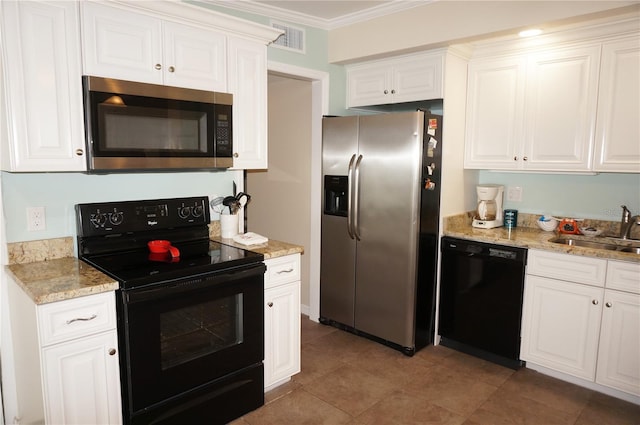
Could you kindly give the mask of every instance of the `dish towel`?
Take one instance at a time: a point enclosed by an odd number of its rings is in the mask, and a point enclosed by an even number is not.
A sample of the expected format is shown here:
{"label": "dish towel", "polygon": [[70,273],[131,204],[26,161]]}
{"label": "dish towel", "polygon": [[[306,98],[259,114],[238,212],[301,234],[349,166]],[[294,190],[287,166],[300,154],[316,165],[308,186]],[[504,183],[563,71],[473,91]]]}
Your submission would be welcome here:
{"label": "dish towel", "polygon": [[247,232],[247,233],[234,236],[233,239],[236,242],[243,245],[254,245],[266,243],[268,242],[268,238],[258,234],[251,232]]}

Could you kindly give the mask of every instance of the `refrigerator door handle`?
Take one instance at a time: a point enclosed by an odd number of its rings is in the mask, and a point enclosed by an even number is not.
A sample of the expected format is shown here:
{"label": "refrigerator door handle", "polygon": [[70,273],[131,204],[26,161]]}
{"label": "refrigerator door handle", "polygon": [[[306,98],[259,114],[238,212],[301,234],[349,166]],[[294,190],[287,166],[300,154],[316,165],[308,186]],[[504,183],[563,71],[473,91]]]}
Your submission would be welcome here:
{"label": "refrigerator door handle", "polygon": [[354,240],[353,221],[353,213],[354,209],[353,200],[353,183],[354,163],[356,159],[356,154],[353,154],[349,163],[348,170],[348,181],[347,194],[348,192],[347,201],[347,230],[350,238]]}
{"label": "refrigerator door handle", "polygon": [[354,173],[355,179],[354,185],[355,189],[353,193],[354,200],[353,201],[354,206],[353,219],[353,230],[356,240],[360,241],[359,215],[359,198],[360,176],[360,164],[364,156],[359,155],[355,165],[355,169]]}

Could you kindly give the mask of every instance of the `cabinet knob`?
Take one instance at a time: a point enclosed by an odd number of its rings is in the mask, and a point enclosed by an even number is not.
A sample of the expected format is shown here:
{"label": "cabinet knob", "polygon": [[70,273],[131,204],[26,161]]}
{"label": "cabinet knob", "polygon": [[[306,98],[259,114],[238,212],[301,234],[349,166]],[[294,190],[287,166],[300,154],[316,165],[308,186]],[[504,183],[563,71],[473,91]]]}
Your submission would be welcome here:
{"label": "cabinet knob", "polygon": [[612,307],[612,303],[610,302],[606,302],[605,306],[606,304],[606,308],[607,306],[608,308]]}
{"label": "cabinet knob", "polygon": [[79,156],[83,156],[84,152],[83,149],[77,149],[75,152],[76,155]]}
{"label": "cabinet knob", "polygon": [[594,300],[596,299],[592,300],[592,304],[594,305],[598,305],[599,304],[598,300]]}
{"label": "cabinet knob", "polygon": [[269,302],[267,303],[268,307],[273,307],[273,302]]}
{"label": "cabinet knob", "polygon": [[529,158],[525,156],[524,158],[523,156],[523,161],[527,161],[528,159]]}
{"label": "cabinet knob", "polygon": [[112,356],[116,354],[116,349],[112,348],[110,350],[109,348],[108,354]]}
{"label": "cabinet knob", "polygon": [[168,68],[168,71],[172,73],[175,72],[175,67],[171,66]]}
{"label": "cabinet knob", "polygon": [[388,94],[388,90],[384,90],[384,93],[385,95]]}
{"label": "cabinet knob", "polygon": [[391,90],[391,93],[394,94],[395,94],[395,90]]}
{"label": "cabinet knob", "polygon": [[238,158],[239,156],[239,155],[237,152],[233,154],[234,159],[235,158]]}
{"label": "cabinet knob", "polygon": [[155,67],[156,70],[161,70],[162,68],[161,64],[156,64]]}
{"label": "cabinet knob", "polygon": [[515,161],[519,160],[518,159],[517,155],[516,157],[515,155],[513,159],[515,160],[513,161]]}

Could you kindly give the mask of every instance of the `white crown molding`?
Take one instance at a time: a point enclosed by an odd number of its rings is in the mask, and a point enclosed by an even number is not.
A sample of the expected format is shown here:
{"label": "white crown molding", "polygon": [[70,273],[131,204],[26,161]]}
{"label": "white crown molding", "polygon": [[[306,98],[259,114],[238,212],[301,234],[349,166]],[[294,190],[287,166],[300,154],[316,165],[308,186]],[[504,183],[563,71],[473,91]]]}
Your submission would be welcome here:
{"label": "white crown molding", "polygon": [[412,0],[394,1],[364,10],[332,19],[325,19],[264,4],[251,0],[200,0],[204,3],[240,11],[245,12],[253,13],[271,18],[304,25],[326,30],[330,30],[394,13],[424,5],[437,0]]}

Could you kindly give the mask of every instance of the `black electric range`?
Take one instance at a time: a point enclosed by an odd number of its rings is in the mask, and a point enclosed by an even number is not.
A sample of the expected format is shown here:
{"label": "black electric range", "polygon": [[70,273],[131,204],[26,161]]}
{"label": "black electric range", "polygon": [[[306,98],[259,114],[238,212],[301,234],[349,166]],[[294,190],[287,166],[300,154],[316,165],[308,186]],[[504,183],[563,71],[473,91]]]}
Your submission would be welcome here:
{"label": "black electric range", "polygon": [[[263,368],[264,348],[264,273],[266,269],[261,254],[209,240],[209,202],[207,197],[183,198],[85,204],[77,205],[78,255],[82,260],[117,280],[121,286],[115,293],[116,301],[123,421],[125,425],[194,423],[225,424],[264,404]],[[147,243],[154,240],[169,241],[176,252],[152,253]]]}

